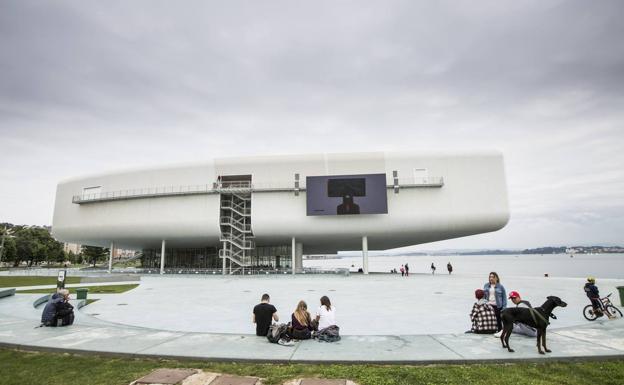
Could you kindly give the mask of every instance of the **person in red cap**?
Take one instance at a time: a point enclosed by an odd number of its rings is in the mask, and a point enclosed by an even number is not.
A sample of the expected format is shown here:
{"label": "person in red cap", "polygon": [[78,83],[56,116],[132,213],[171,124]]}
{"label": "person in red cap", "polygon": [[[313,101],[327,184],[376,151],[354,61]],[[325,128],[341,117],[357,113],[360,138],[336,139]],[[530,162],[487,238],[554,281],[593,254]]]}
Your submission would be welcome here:
{"label": "person in red cap", "polygon": [[[537,337],[537,332],[535,328],[519,322],[514,323],[512,332],[518,334],[525,335],[531,337]],[[521,307],[532,308],[530,302],[522,299],[520,295],[517,291],[511,291],[509,294],[509,298],[517,307]]]}

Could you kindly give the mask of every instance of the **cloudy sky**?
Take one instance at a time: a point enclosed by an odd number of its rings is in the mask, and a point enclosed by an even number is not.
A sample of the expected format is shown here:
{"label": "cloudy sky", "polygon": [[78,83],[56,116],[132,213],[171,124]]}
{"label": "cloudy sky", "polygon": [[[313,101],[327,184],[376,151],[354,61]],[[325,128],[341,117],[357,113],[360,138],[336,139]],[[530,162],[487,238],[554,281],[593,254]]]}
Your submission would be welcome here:
{"label": "cloudy sky", "polygon": [[392,1],[224,1],[40,1],[6,0],[0,3],[0,222],[51,225],[56,182],[67,177],[122,168],[211,159],[215,157],[258,154],[392,150],[497,148],[505,154],[512,218],[507,227],[499,232],[421,246],[426,249],[517,247],[582,244],[624,244],[624,2],[620,1]]}

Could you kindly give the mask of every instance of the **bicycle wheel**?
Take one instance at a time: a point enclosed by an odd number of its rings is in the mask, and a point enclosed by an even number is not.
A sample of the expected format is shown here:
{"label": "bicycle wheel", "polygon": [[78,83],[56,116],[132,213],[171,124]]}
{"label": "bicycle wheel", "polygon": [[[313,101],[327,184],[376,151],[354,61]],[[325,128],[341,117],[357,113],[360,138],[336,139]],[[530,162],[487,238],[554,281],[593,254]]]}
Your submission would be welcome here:
{"label": "bicycle wheel", "polygon": [[616,318],[622,318],[623,316],[622,312],[616,307],[612,305],[608,305],[606,308],[611,315],[612,315]]}
{"label": "bicycle wheel", "polygon": [[593,310],[593,306],[591,305],[587,305],[583,310],[583,316],[589,321],[593,321],[597,319],[596,315]]}

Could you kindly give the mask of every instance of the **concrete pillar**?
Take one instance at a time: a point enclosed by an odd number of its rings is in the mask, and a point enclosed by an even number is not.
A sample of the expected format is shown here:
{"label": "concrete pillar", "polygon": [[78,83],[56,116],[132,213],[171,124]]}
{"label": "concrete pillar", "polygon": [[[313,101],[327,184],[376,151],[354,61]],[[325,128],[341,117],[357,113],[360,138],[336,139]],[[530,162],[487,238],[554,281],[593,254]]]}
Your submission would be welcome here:
{"label": "concrete pillar", "polygon": [[295,243],[295,269],[297,273],[301,273],[303,270],[302,256],[303,252],[303,247],[302,243]]}
{"label": "concrete pillar", "polygon": [[295,237],[292,237],[291,248],[291,262],[292,274],[294,275],[296,272],[296,244]]}
{"label": "concrete pillar", "polygon": [[108,272],[109,274],[112,273],[112,263],[114,254],[115,246],[114,242],[111,242],[110,246],[109,255]]}
{"label": "concrete pillar", "polygon": [[227,248],[227,244],[224,240],[223,245],[223,249],[222,268],[222,275],[225,275],[226,273],[226,259],[227,251],[226,246]]}
{"label": "concrete pillar", "polygon": [[363,264],[363,270],[364,274],[368,274],[369,272],[368,259],[368,243],[367,236],[363,236],[362,239],[362,244]]}
{"label": "concrete pillar", "polygon": [[161,251],[161,257],[160,270],[160,274],[164,274],[165,262],[165,255],[166,241],[164,240],[162,240]]}

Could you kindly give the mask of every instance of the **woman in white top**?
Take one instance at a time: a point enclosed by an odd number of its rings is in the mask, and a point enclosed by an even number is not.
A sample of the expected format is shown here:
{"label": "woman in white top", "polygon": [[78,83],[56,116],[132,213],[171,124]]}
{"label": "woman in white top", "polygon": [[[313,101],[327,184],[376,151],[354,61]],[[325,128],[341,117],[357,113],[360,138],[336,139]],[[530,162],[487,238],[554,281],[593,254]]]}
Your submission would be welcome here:
{"label": "woman in white top", "polygon": [[324,296],[320,298],[321,305],[318,309],[316,315],[316,319],[318,323],[318,329],[319,331],[332,325],[336,325],[335,314],[335,306],[332,306],[328,296]]}

